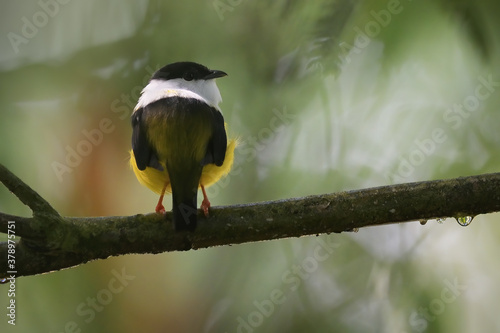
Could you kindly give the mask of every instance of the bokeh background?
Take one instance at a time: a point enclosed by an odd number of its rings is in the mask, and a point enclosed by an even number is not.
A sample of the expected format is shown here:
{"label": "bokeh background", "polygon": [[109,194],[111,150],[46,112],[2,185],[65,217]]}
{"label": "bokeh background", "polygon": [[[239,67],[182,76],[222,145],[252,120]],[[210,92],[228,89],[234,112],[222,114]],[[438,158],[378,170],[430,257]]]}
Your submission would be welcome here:
{"label": "bokeh background", "polygon": [[[499,171],[500,132],[499,5],[497,1],[409,1],[242,1],[219,0],[199,1],[82,1],[42,0],[38,2],[3,1],[0,24],[0,161],[35,189],[65,216],[128,215],[151,212],[158,197],[138,183],[128,166],[131,130],[129,117],[140,91],[153,71],[172,61],[192,60],[230,74],[217,82],[223,97],[222,109],[231,135],[240,137],[242,143],[236,154],[235,172],[208,191],[213,205],[229,205],[341,191],[406,182],[448,178]],[[0,286],[0,332],[499,332],[500,267],[495,256],[500,249],[500,214],[477,216],[469,227],[460,227],[454,219],[422,225],[417,222],[362,229],[358,232],[264,242],[177,253],[120,256],[45,275],[19,278],[16,286],[17,318],[15,327],[7,324],[7,288]],[[28,216],[31,212],[3,187],[0,191],[0,212]]]}

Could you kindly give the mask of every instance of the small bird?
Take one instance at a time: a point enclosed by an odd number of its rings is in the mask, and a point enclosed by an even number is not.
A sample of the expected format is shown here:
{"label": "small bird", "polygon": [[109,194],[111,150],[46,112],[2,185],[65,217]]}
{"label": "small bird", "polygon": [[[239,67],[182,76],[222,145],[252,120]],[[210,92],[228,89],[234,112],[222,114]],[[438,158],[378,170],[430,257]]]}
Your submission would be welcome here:
{"label": "small bird", "polygon": [[193,62],[177,62],[165,66],[154,73],[150,81],[143,90],[131,117],[132,127],[132,149],[130,153],[130,164],[139,182],[161,196],[155,210],[158,214],[166,212],[162,203],[165,191],[172,192],[172,209],[175,229],[194,231],[197,224],[197,188],[201,188],[204,198],[200,208],[208,218],[210,203],[204,189],[229,173],[233,163],[236,139],[228,140],[223,116],[218,105],[222,100],[215,79],[227,76],[225,72],[218,70],[211,70],[204,66]]}

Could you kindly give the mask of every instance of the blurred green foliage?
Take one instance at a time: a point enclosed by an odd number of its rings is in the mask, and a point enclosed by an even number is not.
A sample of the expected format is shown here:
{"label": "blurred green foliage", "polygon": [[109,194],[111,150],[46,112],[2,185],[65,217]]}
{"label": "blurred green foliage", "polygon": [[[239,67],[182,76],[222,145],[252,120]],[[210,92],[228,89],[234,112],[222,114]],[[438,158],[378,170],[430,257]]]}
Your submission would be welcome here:
{"label": "blurred green foliage", "polygon": [[[127,165],[131,131],[128,119],[141,90],[154,70],[173,61],[192,60],[230,74],[218,82],[223,98],[222,108],[230,134],[241,138],[233,173],[207,191],[214,205],[226,205],[339,191],[394,183],[463,176],[498,171],[500,139],[499,122],[499,4],[494,1],[378,1],[326,0],[313,2],[281,1],[268,2],[223,0],[170,2],[154,1],[74,1],[42,0],[38,2],[6,2],[1,14],[0,83],[0,162],[20,176],[65,215],[128,215],[153,211],[156,195],[139,185]],[[17,326],[8,325],[5,314],[0,316],[0,332],[442,332],[499,331],[500,322],[496,313],[500,291],[497,283],[500,273],[493,254],[498,251],[498,214],[476,217],[468,228],[459,227],[454,221],[405,224],[363,229],[357,233],[284,240],[161,255],[132,255],[113,258],[42,276],[19,278],[16,286]],[[0,211],[24,216],[31,213],[7,191],[0,187]],[[7,291],[0,285],[0,304],[6,314]],[[124,271],[130,279],[120,285],[115,275]]]}

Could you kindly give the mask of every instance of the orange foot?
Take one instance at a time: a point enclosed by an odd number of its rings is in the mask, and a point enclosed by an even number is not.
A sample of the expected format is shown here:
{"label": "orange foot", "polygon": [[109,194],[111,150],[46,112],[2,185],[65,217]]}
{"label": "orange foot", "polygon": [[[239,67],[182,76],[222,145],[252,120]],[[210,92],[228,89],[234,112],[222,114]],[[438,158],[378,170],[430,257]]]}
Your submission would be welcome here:
{"label": "orange foot", "polygon": [[159,214],[165,214],[166,211],[165,210],[164,206],[160,203],[158,203],[155,209],[155,212]]}
{"label": "orange foot", "polygon": [[205,217],[209,217],[209,209],[211,205],[206,193],[204,186],[200,184],[204,198],[201,204],[200,209],[202,209],[203,213],[204,213]]}
{"label": "orange foot", "polygon": [[159,214],[165,214],[165,212],[166,212],[164,207],[162,204],[163,199],[166,188],[168,184],[169,183],[165,183],[160,196],[159,200],[155,209],[155,212]]}

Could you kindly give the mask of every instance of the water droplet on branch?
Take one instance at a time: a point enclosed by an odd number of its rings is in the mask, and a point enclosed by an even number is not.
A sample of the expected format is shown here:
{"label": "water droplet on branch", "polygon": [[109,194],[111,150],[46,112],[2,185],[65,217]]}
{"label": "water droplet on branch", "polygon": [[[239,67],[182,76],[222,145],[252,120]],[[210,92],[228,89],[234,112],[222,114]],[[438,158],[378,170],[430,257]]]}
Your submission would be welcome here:
{"label": "water droplet on branch", "polygon": [[472,222],[473,218],[472,216],[464,216],[462,217],[457,217],[456,219],[458,223],[462,226],[468,226]]}

